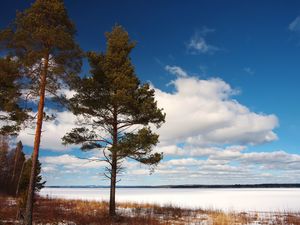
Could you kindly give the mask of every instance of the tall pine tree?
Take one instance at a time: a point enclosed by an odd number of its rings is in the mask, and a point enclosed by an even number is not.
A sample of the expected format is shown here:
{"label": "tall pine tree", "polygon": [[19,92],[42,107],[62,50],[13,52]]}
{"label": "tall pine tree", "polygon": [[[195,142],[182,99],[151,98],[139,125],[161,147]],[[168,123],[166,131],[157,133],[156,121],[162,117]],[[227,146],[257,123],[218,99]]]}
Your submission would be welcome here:
{"label": "tall pine tree", "polygon": [[32,225],[32,220],[33,198],[36,180],[35,180],[41,135],[42,125],[44,117],[44,107],[46,99],[61,97],[57,95],[57,90],[69,82],[72,77],[79,73],[81,66],[81,52],[74,40],[75,32],[75,25],[69,20],[67,12],[64,6],[63,0],[36,0],[30,7],[23,12],[18,12],[15,20],[12,25],[0,33],[1,46],[5,48],[5,52],[7,56],[15,60],[18,65],[18,70],[22,77],[23,84],[22,88],[30,91],[29,94],[38,99],[36,128],[32,161],[32,166],[26,208],[25,225]]}
{"label": "tall pine tree", "polygon": [[152,132],[149,125],[152,124],[158,127],[164,122],[165,114],[157,106],[154,96],[154,90],[150,88],[149,84],[141,84],[137,77],[129,56],[131,51],[134,47],[135,43],[131,41],[127,32],[120,26],[115,26],[111,32],[106,33],[107,43],[107,48],[105,53],[99,53],[92,52],[88,53],[88,57],[91,68],[91,76],[79,80],[76,90],[77,94],[71,99],[71,109],[75,115],[83,117],[78,124],[80,127],[74,129],[63,137],[63,144],[81,144],[81,150],[99,149],[103,151],[103,161],[107,162],[108,166],[105,175],[111,180],[110,195],[110,206],[109,210],[110,216],[115,216],[115,191],[117,179],[117,174],[122,168],[122,159],[129,158],[148,165],[156,165],[162,158],[162,154],[158,153],[153,153],[152,149],[158,142],[158,135]]}

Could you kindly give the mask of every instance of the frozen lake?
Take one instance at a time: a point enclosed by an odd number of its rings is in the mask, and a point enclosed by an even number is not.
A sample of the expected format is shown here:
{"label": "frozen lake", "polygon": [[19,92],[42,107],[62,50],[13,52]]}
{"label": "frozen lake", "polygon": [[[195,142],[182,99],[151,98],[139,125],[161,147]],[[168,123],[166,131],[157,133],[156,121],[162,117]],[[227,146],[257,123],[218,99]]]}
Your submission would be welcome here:
{"label": "frozen lake", "polygon": [[[226,189],[208,189],[172,188],[118,188],[116,198],[117,202],[127,202],[150,203],[154,203],[162,205],[171,204],[175,206],[186,207],[190,208],[219,209],[227,211],[233,210],[238,211],[293,211],[300,212],[300,188],[254,188],[236,189],[232,188]],[[43,196],[47,196],[53,198],[77,199],[88,200],[109,200],[109,188],[43,188],[40,193]]]}

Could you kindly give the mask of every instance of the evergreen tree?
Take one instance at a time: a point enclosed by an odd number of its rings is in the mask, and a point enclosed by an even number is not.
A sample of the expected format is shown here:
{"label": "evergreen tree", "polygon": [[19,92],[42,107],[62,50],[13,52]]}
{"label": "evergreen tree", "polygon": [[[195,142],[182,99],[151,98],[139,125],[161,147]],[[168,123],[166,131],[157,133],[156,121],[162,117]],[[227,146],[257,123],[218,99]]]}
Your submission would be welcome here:
{"label": "evergreen tree", "polygon": [[[32,164],[32,160],[33,159],[29,158],[24,163],[23,167],[18,186],[17,187],[17,196],[20,199],[19,206],[21,209],[22,210],[25,206],[30,179]],[[38,159],[37,165],[36,176],[35,181],[36,179],[35,192],[35,193],[40,191],[45,185],[46,181],[42,181],[41,170],[41,164]]]}
{"label": "evergreen tree", "polygon": [[38,97],[37,118],[34,145],[32,160],[32,166],[27,200],[25,224],[32,225],[32,219],[33,197],[34,193],[36,172],[41,136],[42,125],[44,117],[44,110],[45,98],[52,97],[56,99],[64,96],[59,96],[57,90],[72,80],[71,78],[77,75],[81,67],[81,52],[74,40],[75,32],[74,24],[70,21],[62,0],[36,0],[30,7],[23,12],[18,12],[15,20],[10,27],[4,30],[0,34],[0,42],[8,57],[14,59],[18,65],[18,70],[22,77],[23,84],[22,88],[26,90],[30,90],[29,94],[33,97]]}
{"label": "evergreen tree", "polygon": [[21,88],[18,82],[21,77],[19,71],[18,63],[14,60],[9,57],[0,58],[0,88],[1,86],[0,93],[0,122],[1,126],[0,131],[0,135],[16,135],[20,129],[23,122],[29,117],[27,113],[28,109],[22,108],[20,103],[21,99]]}
{"label": "evergreen tree", "polygon": [[16,195],[18,183],[19,182],[21,175],[23,167],[23,165],[25,162],[25,155],[23,152],[23,146],[21,141],[18,141],[16,148],[11,152],[13,153],[11,157],[10,164],[11,169],[10,170],[10,194]]}
{"label": "evergreen tree", "polygon": [[[30,158],[26,160],[25,155],[23,151],[23,146],[21,141],[18,142],[16,148],[12,150],[9,150],[8,136],[0,136],[0,191],[4,192],[7,194],[13,195],[18,197],[21,195],[24,200],[28,196],[22,196],[27,192],[30,179],[31,170],[32,164],[32,159]],[[43,188],[46,181],[42,181],[41,170],[41,164],[38,160],[36,179],[35,192],[39,191]]]}
{"label": "evergreen tree", "polygon": [[107,43],[107,48],[105,53],[98,54],[94,52],[89,52],[88,57],[91,68],[91,76],[81,79],[78,83],[76,90],[77,94],[71,99],[71,109],[74,114],[84,118],[78,122],[79,127],[66,134],[63,139],[63,144],[81,144],[81,150],[102,149],[104,155],[102,160],[108,162],[108,166],[105,175],[111,180],[110,197],[110,207],[109,212],[111,216],[115,216],[115,191],[117,179],[117,174],[122,168],[122,159],[129,158],[148,165],[156,165],[162,158],[162,154],[152,152],[152,148],[158,143],[158,135],[152,132],[149,125],[152,124],[158,127],[164,122],[165,114],[157,106],[154,96],[154,90],[150,88],[149,84],[141,84],[135,73],[134,67],[131,62],[129,55],[135,44],[131,41],[127,32],[120,26],[115,26],[111,32],[106,33]]}

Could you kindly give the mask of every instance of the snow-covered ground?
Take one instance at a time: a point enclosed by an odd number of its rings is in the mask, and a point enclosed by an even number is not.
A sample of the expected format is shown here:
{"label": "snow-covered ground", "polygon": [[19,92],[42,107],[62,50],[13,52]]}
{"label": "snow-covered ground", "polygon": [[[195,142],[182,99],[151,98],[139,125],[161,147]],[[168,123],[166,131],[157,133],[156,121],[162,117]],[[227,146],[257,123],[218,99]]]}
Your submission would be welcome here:
{"label": "snow-covered ground", "polygon": [[[229,211],[279,211],[300,212],[300,188],[264,188],[256,189],[252,188],[246,189],[179,189],[157,188],[117,188],[117,194],[116,198],[118,202],[156,203],[162,205],[171,204],[175,206],[191,208],[218,209]],[[47,196],[53,198],[77,199],[88,200],[109,200],[109,188],[45,188],[39,193],[43,196]]]}

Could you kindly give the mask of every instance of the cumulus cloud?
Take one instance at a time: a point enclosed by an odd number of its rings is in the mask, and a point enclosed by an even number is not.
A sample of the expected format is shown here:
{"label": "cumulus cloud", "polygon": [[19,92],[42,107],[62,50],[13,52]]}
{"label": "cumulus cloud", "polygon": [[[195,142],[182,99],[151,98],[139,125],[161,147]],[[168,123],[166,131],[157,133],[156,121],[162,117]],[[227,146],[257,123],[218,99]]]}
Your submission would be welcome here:
{"label": "cumulus cloud", "polygon": [[95,157],[88,157],[89,160],[81,158],[71,154],[62,154],[64,155],[52,156],[43,156],[39,159],[42,164],[42,174],[43,178],[47,181],[47,185],[87,185],[103,181],[104,180],[103,175],[103,170],[106,163],[99,161],[97,161]]}
{"label": "cumulus cloud", "polygon": [[101,161],[97,161],[97,159],[93,157],[86,159],[79,158],[73,155],[69,154],[62,154],[64,155],[55,156],[51,156],[41,157],[40,160],[42,164],[43,171],[46,172],[53,172],[59,170],[57,169],[69,170],[94,169],[98,169],[106,165],[105,163]]}
{"label": "cumulus cloud", "polygon": [[[67,111],[58,112],[48,109],[44,109],[47,113],[56,115],[55,119],[51,121],[44,121],[42,129],[41,148],[46,149],[57,151],[67,150],[76,146],[63,146],[61,142],[61,138],[68,132],[75,127],[76,117],[72,113]],[[35,130],[29,127],[20,132],[18,139],[20,139],[24,145],[33,146],[34,140],[34,134]]]}
{"label": "cumulus cloud", "polygon": [[[155,184],[178,184],[187,183],[196,184],[194,183],[205,184],[259,183],[278,182],[299,182],[300,177],[299,173],[300,169],[300,155],[288,153],[284,151],[264,152],[249,152],[245,146],[230,146],[222,148],[211,148],[201,149],[202,152],[201,157],[195,157],[190,150],[185,146],[181,149],[187,153],[179,158],[168,158],[162,161],[155,170],[154,174],[149,176],[149,168],[135,161],[129,160],[125,160],[123,165],[126,170],[120,175],[122,179],[121,185],[140,185],[142,180],[144,184],[153,185],[153,180],[155,180]],[[76,176],[78,179],[71,182],[80,184],[82,182],[88,183],[88,181],[99,182],[104,179],[103,173],[104,162],[91,162],[81,159],[69,154],[65,154],[60,156],[50,156],[41,158],[43,172],[52,183],[49,184],[56,184],[57,180],[53,180],[52,175],[56,175],[60,179],[65,176]],[[200,153],[200,148],[197,152]],[[96,173],[98,175],[95,179]]]}
{"label": "cumulus cloud", "polygon": [[[276,115],[267,115],[250,111],[247,107],[239,103],[232,97],[239,93],[227,83],[219,78],[201,79],[194,76],[190,76],[185,70],[178,66],[170,66],[168,65],[164,68],[169,72],[177,75],[170,84],[174,86],[174,92],[170,93],[156,88],[156,97],[159,107],[163,108],[166,113],[166,123],[157,131],[160,135],[161,145],[168,146],[184,142],[193,145],[195,154],[197,146],[219,145],[225,144],[234,145],[260,144],[276,140],[277,136],[273,130],[279,124]],[[68,146],[66,147],[61,144],[61,138],[75,126],[76,118],[71,112],[65,111],[60,112],[55,112],[56,117],[54,121],[48,121],[43,123],[43,128],[41,148],[55,150],[66,150],[76,146]],[[34,138],[34,129],[27,128],[21,132],[19,138],[25,145],[32,146]],[[176,151],[176,147],[164,150],[167,151]],[[45,109],[49,113],[54,113],[51,109]],[[74,93],[66,93],[71,96]]]}
{"label": "cumulus cloud", "polygon": [[[254,112],[233,98],[240,93],[234,89],[227,83],[219,78],[202,79],[190,75],[181,67],[174,65],[166,65],[165,70],[177,76],[170,82],[174,89],[171,93],[156,88],[155,93],[158,104],[166,113],[166,122],[160,129],[156,130],[160,136],[160,143],[154,150],[158,152],[164,152],[166,159],[157,166],[154,176],[144,178],[149,172],[148,168],[136,162],[124,160],[125,174],[122,184],[140,184],[141,179],[149,179],[149,185],[155,179],[155,184],[180,183],[238,183],[277,182],[283,179],[287,182],[300,179],[296,172],[300,170],[300,156],[296,154],[291,154],[284,151],[262,152],[252,152],[246,151],[249,145],[257,145],[273,141],[277,139],[274,129],[278,126],[277,116]],[[66,182],[66,173],[72,180],[67,181],[76,184],[75,180],[81,183],[85,180],[95,181],[95,175],[103,171],[105,163],[97,161],[88,161],[69,154],[41,157],[42,167],[43,172],[50,181],[49,185],[58,182]],[[75,126],[76,117],[70,112],[57,112],[55,121],[44,122],[43,129],[42,148],[56,150],[67,150],[61,144],[61,137]],[[33,142],[33,130],[25,130],[19,136],[25,145],[32,146]],[[102,157],[98,152],[88,156]],[[51,174],[56,174],[55,178],[51,178]],[[289,178],[290,174],[294,174],[293,178]]]}
{"label": "cumulus cloud", "polygon": [[211,33],[215,31],[214,29],[203,28],[202,30],[198,31],[195,32],[195,33],[190,39],[186,46],[189,53],[194,54],[212,54],[220,50],[219,48],[213,45],[207,43],[206,37],[208,33]]}
{"label": "cumulus cloud", "polygon": [[171,82],[175,89],[173,93],[165,92],[156,88],[156,97],[159,107],[163,108],[166,113],[166,122],[158,131],[162,145],[171,145],[175,143],[187,143],[191,145],[197,146],[220,145],[224,144],[235,145],[245,145],[250,144],[254,145],[273,141],[277,139],[277,135],[273,131],[278,125],[278,118],[274,115],[267,115],[250,111],[247,107],[241,104],[232,97],[239,92],[232,88],[229,84],[219,78],[201,79],[191,76],[179,76]]}
{"label": "cumulus cloud", "polygon": [[[185,183],[201,183],[205,184],[212,183],[257,183],[280,182],[292,182],[299,181],[300,177],[297,173],[300,169],[300,155],[296,154],[291,154],[284,151],[264,152],[246,152],[246,146],[230,146],[224,149],[218,148],[211,148],[209,152],[205,148],[203,153],[208,157],[202,158],[188,157],[190,152],[189,149],[182,149],[188,153],[182,158],[177,158],[164,161],[159,165],[154,176],[163,176],[165,181],[172,182],[174,177],[174,173],[176,174],[176,178],[182,177]],[[294,174],[293,177],[289,175]]]}

